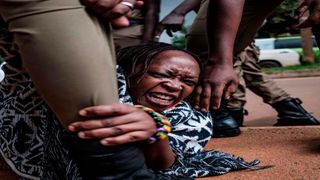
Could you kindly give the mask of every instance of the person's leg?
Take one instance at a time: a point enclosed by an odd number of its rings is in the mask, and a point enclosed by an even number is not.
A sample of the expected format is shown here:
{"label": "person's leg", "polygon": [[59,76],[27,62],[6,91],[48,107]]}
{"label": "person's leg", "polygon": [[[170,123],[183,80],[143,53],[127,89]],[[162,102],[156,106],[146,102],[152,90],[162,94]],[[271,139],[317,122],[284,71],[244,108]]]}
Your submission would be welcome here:
{"label": "person's leg", "polygon": [[[21,54],[23,62],[35,85],[37,90],[58,117],[62,125],[65,127],[71,122],[79,120],[78,111],[84,107],[99,105],[107,105],[113,103],[118,102],[117,85],[115,69],[115,62],[113,52],[113,45],[108,26],[105,29],[96,18],[87,13],[78,0],[2,0],[0,3],[0,13],[6,20],[9,25],[9,30],[13,33]],[[82,140],[67,133],[62,138],[63,143],[77,163],[83,176],[91,178],[104,176],[111,177],[115,176],[119,177],[126,177],[144,167],[144,157],[140,148],[135,144],[120,146],[107,147],[100,145],[99,140]]]}
{"label": "person's leg", "polygon": [[251,45],[246,48],[245,53],[246,51],[246,60],[243,64],[243,68],[244,74],[243,76],[248,88],[249,89],[256,94],[262,98],[264,102],[268,104],[272,104],[288,98],[290,97],[290,95],[278,86],[267,74],[263,72],[261,68],[258,64],[259,54],[259,50],[253,45]]}
{"label": "person's leg", "polygon": [[259,65],[258,66],[259,51],[255,45],[253,44],[246,48],[246,61],[243,63],[244,79],[247,85],[247,88],[262,98],[264,102],[272,106],[278,113],[278,121],[275,125],[279,126],[290,125],[319,125],[319,122],[301,106],[302,101],[296,98],[291,98],[289,94],[279,87],[274,80],[270,78],[264,73]]}
{"label": "person's leg", "polygon": [[236,91],[231,96],[229,100],[227,101],[226,108],[233,109],[242,109],[246,102],[246,83],[243,77],[244,73],[242,67],[246,57],[245,54],[245,52],[244,51],[235,56],[235,58],[233,68],[239,79],[239,84]]}
{"label": "person's leg", "polygon": [[[78,0],[67,1],[63,0],[51,0],[43,1],[31,0],[20,3],[8,0],[0,2],[1,7],[0,11],[8,22],[10,31],[14,34],[15,39],[22,57],[23,62],[35,85],[38,91],[55,113],[65,127],[71,122],[79,120],[78,111],[82,108],[89,106],[111,104],[118,101],[115,66],[112,41],[108,28],[103,28],[98,20],[92,16],[90,16],[80,4]],[[11,11],[16,11],[14,15]]]}

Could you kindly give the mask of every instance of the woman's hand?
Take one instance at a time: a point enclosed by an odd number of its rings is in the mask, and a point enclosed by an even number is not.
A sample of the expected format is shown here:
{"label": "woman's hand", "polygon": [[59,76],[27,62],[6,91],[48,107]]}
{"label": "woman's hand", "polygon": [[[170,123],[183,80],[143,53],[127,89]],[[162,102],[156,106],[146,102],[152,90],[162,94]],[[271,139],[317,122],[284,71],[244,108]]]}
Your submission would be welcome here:
{"label": "woman's hand", "polygon": [[156,125],[152,117],[143,111],[134,107],[130,105],[122,104],[114,104],[108,105],[95,106],[82,109],[78,114],[88,120],[76,122],[69,125],[68,128],[71,132],[78,132],[79,137],[83,139],[101,139],[101,144],[108,146],[124,144],[137,141],[141,141],[146,140],[151,136],[156,133]]}
{"label": "woman's hand", "polygon": [[129,26],[129,21],[126,15],[131,12],[134,8],[138,8],[142,6],[144,1],[140,0],[81,0],[82,4],[95,13],[104,17],[108,19],[115,26],[119,28],[125,27]]}

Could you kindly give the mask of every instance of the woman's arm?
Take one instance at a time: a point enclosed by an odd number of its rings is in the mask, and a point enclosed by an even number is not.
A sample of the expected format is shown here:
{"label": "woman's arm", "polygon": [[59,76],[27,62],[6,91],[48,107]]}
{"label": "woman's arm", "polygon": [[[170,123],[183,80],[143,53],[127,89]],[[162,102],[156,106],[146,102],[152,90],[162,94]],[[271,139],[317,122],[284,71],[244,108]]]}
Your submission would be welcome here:
{"label": "woman's arm", "polygon": [[173,151],[169,144],[169,141],[167,137],[165,140],[162,140],[152,144],[145,145],[144,151],[145,151],[146,162],[148,166],[154,170],[163,170],[168,168],[174,163],[176,155]]}

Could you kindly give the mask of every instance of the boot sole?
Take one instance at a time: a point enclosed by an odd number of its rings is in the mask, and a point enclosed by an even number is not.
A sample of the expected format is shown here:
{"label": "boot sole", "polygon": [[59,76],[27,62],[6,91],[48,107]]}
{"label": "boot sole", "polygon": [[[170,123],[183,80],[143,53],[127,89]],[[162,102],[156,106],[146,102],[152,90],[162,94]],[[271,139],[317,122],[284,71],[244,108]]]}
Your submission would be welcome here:
{"label": "boot sole", "polygon": [[232,137],[237,136],[241,134],[240,128],[233,128],[231,129],[217,130],[213,130],[213,133],[212,138],[217,138],[228,137]]}

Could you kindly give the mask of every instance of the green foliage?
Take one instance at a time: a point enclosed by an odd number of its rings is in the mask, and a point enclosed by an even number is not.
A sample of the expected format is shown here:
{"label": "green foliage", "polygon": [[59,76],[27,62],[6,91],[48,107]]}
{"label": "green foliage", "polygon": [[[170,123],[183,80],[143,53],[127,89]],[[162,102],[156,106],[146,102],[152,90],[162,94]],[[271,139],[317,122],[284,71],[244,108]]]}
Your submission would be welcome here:
{"label": "green foliage", "polygon": [[320,70],[320,63],[313,63],[315,64],[308,63],[304,63],[301,65],[290,66],[284,67],[268,68],[263,68],[263,72],[264,71],[268,73],[276,72],[287,71],[291,71],[308,70]]}
{"label": "green foliage", "polygon": [[172,39],[172,45],[173,45],[180,48],[185,49],[186,49],[186,39],[185,37],[188,31],[189,27],[183,26],[182,30],[181,30],[179,35],[174,35]]}
{"label": "green foliage", "polygon": [[295,10],[299,5],[297,0],[286,0],[278,6],[278,8],[274,11],[269,20],[273,23],[280,23],[286,21],[286,19],[282,16],[285,14],[290,16],[293,17],[294,15]]}
{"label": "green foliage", "polygon": [[299,23],[299,20],[294,18],[295,12],[296,9],[299,5],[297,0],[286,0],[281,4],[280,4],[276,10],[267,18],[267,22],[266,23],[258,32],[257,37],[261,38],[265,38],[276,37],[282,34],[299,34],[300,32],[301,31],[292,28],[293,25]]}

